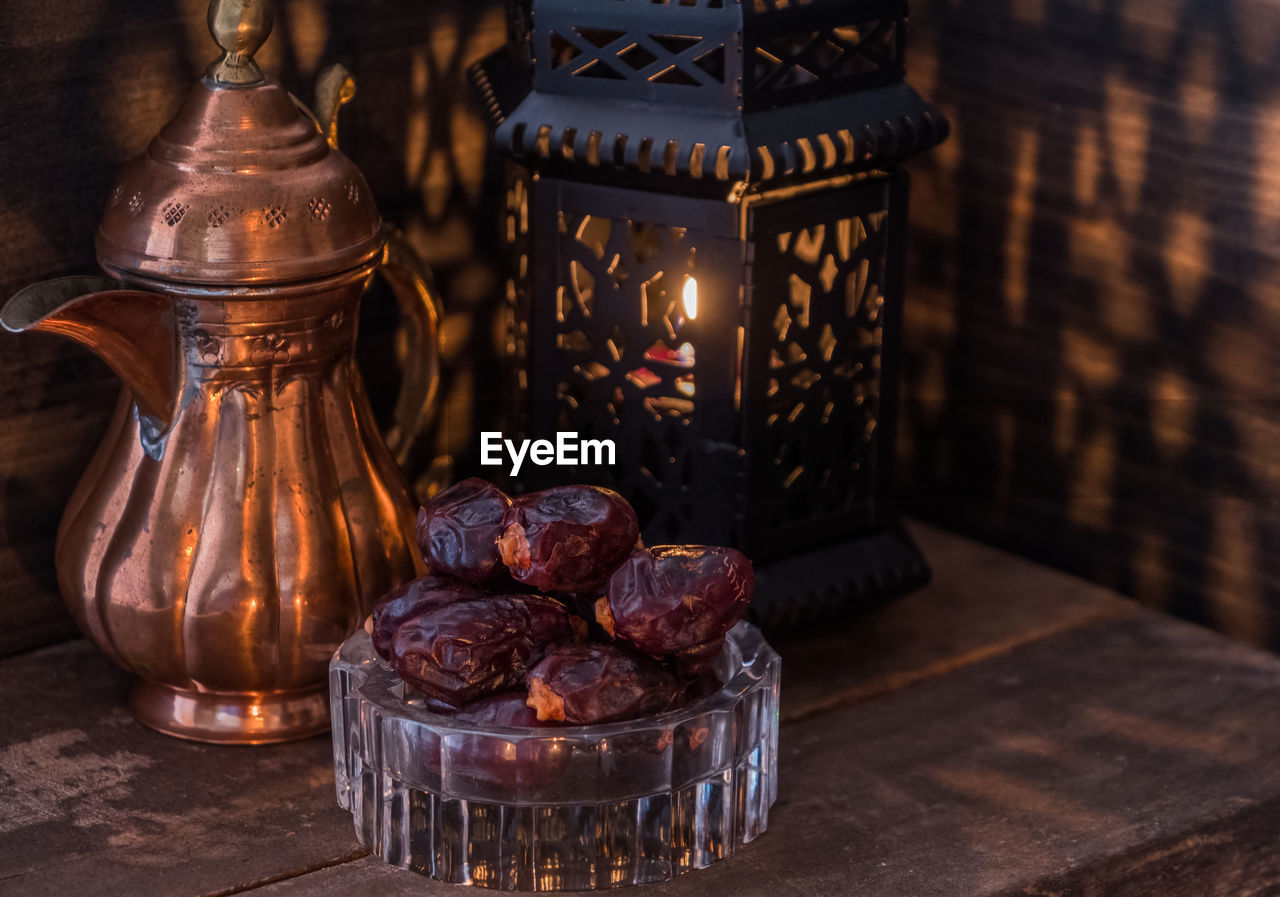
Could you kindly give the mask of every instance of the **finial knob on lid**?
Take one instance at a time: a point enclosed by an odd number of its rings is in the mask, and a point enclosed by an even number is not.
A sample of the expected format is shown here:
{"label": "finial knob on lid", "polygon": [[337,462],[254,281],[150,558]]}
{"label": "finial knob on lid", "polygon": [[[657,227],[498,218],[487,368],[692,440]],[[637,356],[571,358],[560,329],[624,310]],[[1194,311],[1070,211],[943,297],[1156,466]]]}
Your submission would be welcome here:
{"label": "finial knob on lid", "polygon": [[262,81],[265,77],[252,57],[266,40],[272,28],[274,16],[271,0],[211,0],[207,18],[209,30],[224,54],[207,71],[206,76],[215,82],[234,85],[250,84]]}
{"label": "finial knob on lid", "polygon": [[[122,170],[100,224],[96,244],[99,263],[116,276],[153,286],[158,282],[224,287],[251,284],[276,284],[314,280],[367,265],[384,251],[382,222],[366,181],[352,162],[328,144],[317,123],[274,77],[265,76],[252,59],[272,29],[272,7],[264,0],[213,0],[208,7],[208,27],[224,52],[189,93],[178,114],[154,137],[145,154]],[[327,125],[354,87],[348,74],[340,72],[327,78],[322,93]]]}

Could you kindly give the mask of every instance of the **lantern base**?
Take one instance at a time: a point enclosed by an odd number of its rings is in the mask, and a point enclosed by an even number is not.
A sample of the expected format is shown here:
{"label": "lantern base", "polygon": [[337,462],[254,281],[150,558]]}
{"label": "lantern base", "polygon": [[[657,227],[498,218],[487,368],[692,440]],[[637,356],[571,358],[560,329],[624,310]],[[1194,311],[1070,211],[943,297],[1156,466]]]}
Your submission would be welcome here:
{"label": "lantern base", "polygon": [[896,521],[885,529],[757,567],[755,596],[750,615],[766,630],[779,630],[869,611],[901,595],[925,586],[931,578],[931,569],[903,524]]}

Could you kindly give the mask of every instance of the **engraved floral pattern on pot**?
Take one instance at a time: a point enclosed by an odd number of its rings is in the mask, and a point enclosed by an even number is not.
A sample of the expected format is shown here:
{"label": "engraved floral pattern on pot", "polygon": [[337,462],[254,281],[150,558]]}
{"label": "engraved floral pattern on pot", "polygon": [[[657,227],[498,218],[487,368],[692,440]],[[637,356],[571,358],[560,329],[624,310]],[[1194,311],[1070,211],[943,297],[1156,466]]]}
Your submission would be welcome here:
{"label": "engraved floral pattern on pot", "polygon": [[215,364],[219,361],[221,353],[221,341],[204,330],[198,330],[193,334],[195,349],[202,363]]}
{"label": "engraved floral pattern on pot", "polygon": [[289,360],[291,343],[290,339],[277,331],[271,331],[251,338],[249,342],[250,358],[253,363],[260,364],[275,362],[283,362]]}

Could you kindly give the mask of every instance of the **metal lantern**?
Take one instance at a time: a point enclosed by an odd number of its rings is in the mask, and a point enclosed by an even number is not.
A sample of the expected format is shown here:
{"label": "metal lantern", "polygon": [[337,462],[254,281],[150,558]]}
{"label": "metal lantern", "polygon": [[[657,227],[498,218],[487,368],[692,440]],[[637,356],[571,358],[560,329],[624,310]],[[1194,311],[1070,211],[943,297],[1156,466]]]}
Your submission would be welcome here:
{"label": "metal lantern", "polygon": [[616,443],[616,464],[607,467],[525,467],[520,478],[526,489],[582,479],[617,488],[636,506],[647,543],[696,542],[739,546],[759,570],[755,613],[767,623],[792,622],[872,603],[925,582],[929,570],[889,506],[902,304],[906,177],[894,167],[904,156],[934,146],[947,135],[947,121],[903,81],[907,4],[897,0],[533,0],[513,10],[511,45],[478,63],[472,74],[490,114],[497,148],[509,155],[506,229],[513,269],[508,293],[519,428],[530,438],[555,439],[559,431]]}

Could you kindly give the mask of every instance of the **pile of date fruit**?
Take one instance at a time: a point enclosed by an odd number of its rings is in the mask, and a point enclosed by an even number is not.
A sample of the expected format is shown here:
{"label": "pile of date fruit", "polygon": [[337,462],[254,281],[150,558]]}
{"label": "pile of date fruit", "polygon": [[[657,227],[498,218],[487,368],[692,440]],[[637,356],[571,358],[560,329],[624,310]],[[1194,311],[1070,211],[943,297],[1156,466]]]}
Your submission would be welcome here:
{"label": "pile of date fruit", "polygon": [[752,596],[754,576],[750,561],[735,549],[693,545],[640,548],[638,518],[623,497],[607,489],[582,485],[558,487],[513,498],[484,480],[471,477],[437,494],[419,512],[417,538],[429,573],[394,590],[377,605],[366,625],[375,650],[430,710],[481,725],[539,727],[623,721],[673,709],[720,686],[711,670],[728,632],[744,614]]}

